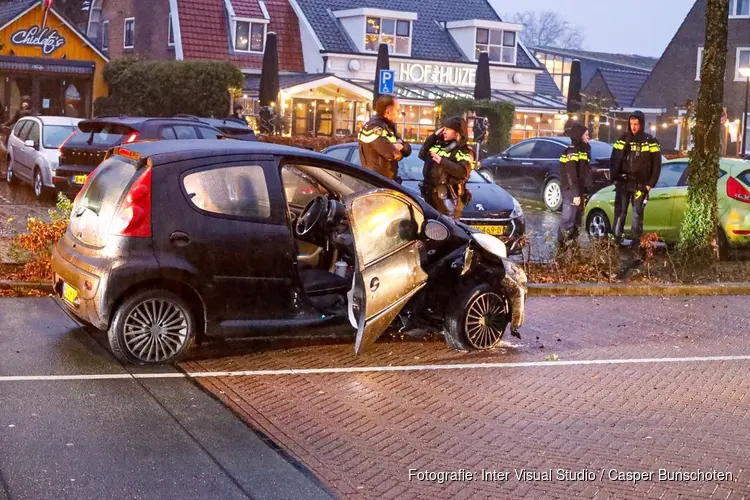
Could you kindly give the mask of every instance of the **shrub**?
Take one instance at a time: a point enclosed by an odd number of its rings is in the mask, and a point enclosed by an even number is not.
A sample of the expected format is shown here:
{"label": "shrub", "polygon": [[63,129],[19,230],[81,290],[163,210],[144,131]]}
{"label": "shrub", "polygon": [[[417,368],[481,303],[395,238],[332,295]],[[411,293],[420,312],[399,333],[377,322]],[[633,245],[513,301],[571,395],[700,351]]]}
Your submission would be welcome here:
{"label": "shrub", "polygon": [[104,78],[109,88],[109,96],[97,99],[95,103],[95,115],[158,116],[173,116],[181,113],[207,117],[223,117],[230,113],[230,95],[243,86],[244,78],[240,70],[230,62],[198,61],[154,61],[132,58],[115,60],[107,64],[104,70]]}

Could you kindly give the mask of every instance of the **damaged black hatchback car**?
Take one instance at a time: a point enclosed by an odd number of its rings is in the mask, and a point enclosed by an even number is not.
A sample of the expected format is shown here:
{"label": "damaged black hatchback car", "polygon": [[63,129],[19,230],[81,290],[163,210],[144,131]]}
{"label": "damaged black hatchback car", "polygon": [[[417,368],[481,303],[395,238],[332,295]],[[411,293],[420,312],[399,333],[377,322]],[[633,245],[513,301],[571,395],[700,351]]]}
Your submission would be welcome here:
{"label": "damaged black hatchback car", "polygon": [[400,329],[429,328],[442,331],[448,344],[457,350],[488,349],[497,345],[508,326],[515,334],[523,321],[527,279],[522,270],[509,261],[502,241],[444,217],[397,184],[374,173],[306,150],[261,143],[204,140],[139,143],[114,148],[89,178],[76,199],[68,229],[53,251],[54,286],[58,299],[75,317],[108,333],[111,348],[118,359],[137,364],[159,364],[177,361],[199,337],[255,336],[341,322],[356,329],[356,353],[372,345],[390,325]]}

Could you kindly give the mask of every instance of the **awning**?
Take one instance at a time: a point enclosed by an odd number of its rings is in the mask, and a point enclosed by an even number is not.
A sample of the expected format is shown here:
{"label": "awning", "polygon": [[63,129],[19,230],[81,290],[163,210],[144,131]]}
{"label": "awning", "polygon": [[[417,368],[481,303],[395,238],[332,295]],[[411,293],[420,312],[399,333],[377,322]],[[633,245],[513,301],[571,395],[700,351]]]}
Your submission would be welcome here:
{"label": "awning", "polygon": [[96,66],[95,62],[60,59],[52,59],[28,57],[8,56],[0,56],[0,70],[17,71],[36,73],[78,74],[94,75]]}

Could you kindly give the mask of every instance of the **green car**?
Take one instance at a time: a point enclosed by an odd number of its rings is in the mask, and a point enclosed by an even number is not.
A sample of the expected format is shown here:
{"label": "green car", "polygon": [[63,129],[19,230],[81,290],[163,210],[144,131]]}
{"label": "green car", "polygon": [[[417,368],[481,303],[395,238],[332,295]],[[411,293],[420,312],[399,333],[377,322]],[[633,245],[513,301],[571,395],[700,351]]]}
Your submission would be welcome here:
{"label": "green car", "polygon": [[[750,245],[750,161],[734,159],[721,159],[720,168],[720,177],[717,185],[718,191],[719,241],[721,256],[726,257],[729,249]],[[644,233],[656,233],[665,243],[676,243],[679,238],[679,233],[686,205],[688,188],[687,179],[688,159],[677,159],[663,163],[659,180],[650,192],[644,215]],[[614,222],[615,196],[614,186],[609,186],[594,194],[587,205],[584,215],[584,219],[588,233],[591,237],[604,238],[611,232]],[[629,234],[633,207],[630,207],[625,225],[625,234]]]}

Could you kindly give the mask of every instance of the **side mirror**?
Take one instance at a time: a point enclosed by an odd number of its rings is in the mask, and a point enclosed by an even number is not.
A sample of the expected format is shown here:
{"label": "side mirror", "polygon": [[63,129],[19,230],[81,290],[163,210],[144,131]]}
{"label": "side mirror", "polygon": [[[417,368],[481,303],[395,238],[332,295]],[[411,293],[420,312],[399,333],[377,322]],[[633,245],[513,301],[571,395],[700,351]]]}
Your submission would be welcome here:
{"label": "side mirror", "polygon": [[28,140],[24,141],[24,146],[36,149],[36,143],[32,140]]}
{"label": "side mirror", "polygon": [[429,239],[435,241],[443,241],[447,240],[450,236],[450,232],[446,226],[440,222],[435,220],[430,220],[426,222],[424,229],[424,235]]}

